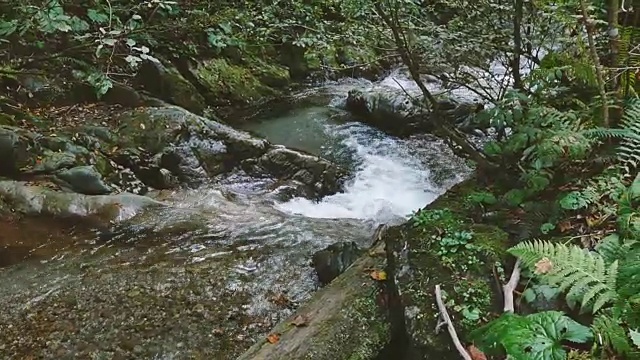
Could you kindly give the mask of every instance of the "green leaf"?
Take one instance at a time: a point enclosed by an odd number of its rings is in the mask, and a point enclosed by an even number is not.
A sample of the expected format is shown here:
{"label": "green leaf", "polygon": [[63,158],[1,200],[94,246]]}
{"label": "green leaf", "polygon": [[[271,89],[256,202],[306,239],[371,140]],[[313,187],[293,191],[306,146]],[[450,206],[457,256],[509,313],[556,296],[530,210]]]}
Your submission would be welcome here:
{"label": "green leaf", "polygon": [[639,332],[636,330],[630,330],[629,333],[630,338],[632,342],[636,347],[640,348],[640,332]]}
{"label": "green leaf", "polygon": [[559,311],[546,311],[529,315],[524,317],[516,314],[506,314],[477,330],[472,332],[471,337],[482,350],[489,354],[495,354],[499,344],[511,358],[521,360],[565,360],[567,355],[562,343],[566,341],[577,343],[585,343],[593,337],[591,330],[587,327],[576,322]]}
{"label": "green leaf", "polygon": [[527,302],[529,303],[533,302],[536,298],[536,294],[534,290],[531,288],[527,288],[523,293],[522,295]]}
{"label": "green leaf", "polygon": [[16,20],[12,20],[8,22],[0,22],[0,36],[8,36],[12,34],[17,30],[18,26],[18,21]]}
{"label": "green leaf", "polygon": [[88,10],[87,11],[87,15],[92,22],[99,24],[103,24],[107,23],[109,19],[108,15],[98,11],[94,9],[90,9]]}

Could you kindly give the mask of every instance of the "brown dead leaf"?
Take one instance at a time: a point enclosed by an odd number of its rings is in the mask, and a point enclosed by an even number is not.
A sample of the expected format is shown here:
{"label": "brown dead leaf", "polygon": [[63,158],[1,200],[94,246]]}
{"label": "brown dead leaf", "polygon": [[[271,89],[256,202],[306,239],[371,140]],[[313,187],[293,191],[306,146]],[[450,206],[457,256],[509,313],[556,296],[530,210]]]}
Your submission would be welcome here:
{"label": "brown dead leaf", "polygon": [[280,338],[280,334],[276,333],[272,333],[267,336],[267,341],[271,344],[275,344],[279,342]]}
{"label": "brown dead leaf", "polygon": [[375,270],[370,273],[371,278],[377,281],[384,281],[387,279],[387,275],[385,271],[379,270]]}
{"label": "brown dead leaf", "polygon": [[293,325],[297,327],[303,327],[308,325],[309,319],[306,315],[299,315],[295,317],[291,323]]}
{"label": "brown dead leaf", "polygon": [[566,220],[561,222],[558,224],[558,228],[562,234],[572,229],[573,227],[572,223],[568,220]]}
{"label": "brown dead leaf", "polygon": [[288,298],[286,294],[282,293],[278,293],[273,295],[268,298],[269,301],[274,304],[283,307],[287,307],[291,305],[292,305],[292,301]]}
{"label": "brown dead leaf", "polygon": [[473,345],[469,345],[468,350],[469,354],[473,360],[487,360],[487,358],[485,354],[479,349]]}
{"label": "brown dead leaf", "polygon": [[535,273],[538,274],[545,274],[552,270],[553,266],[553,264],[549,258],[545,257],[544,257],[535,264]]}

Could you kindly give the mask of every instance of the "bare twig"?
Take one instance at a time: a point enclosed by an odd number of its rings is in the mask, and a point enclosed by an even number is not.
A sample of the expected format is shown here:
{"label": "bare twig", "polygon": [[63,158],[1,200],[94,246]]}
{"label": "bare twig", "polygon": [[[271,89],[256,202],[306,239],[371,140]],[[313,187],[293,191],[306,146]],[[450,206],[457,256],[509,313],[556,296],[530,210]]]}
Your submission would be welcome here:
{"label": "bare twig", "polygon": [[511,276],[508,282],[503,286],[504,298],[504,312],[508,312],[515,313],[514,304],[514,292],[518,284],[520,279],[521,271],[520,265],[521,263],[519,259],[518,259],[514,266]]}
{"label": "bare twig", "polygon": [[458,337],[455,329],[443,301],[441,291],[439,283],[435,288],[435,292],[436,300],[439,310],[441,316],[444,322],[446,322],[449,334],[456,348],[464,360],[472,360],[471,356],[464,347],[460,341]]}

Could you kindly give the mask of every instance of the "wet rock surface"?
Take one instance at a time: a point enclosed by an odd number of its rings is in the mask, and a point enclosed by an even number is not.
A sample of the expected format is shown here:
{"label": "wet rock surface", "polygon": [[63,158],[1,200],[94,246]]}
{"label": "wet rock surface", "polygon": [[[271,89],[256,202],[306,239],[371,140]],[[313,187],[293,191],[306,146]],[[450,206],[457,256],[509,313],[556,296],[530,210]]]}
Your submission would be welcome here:
{"label": "wet rock surface", "polygon": [[109,116],[108,123],[99,118],[87,118],[85,123],[80,125],[73,124],[57,129],[55,133],[47,129],[0,126],[0,157],[7,159],[0,164],[0,176],[38,181],[46,180],[63,190],[89,195],[101,195],[129,192],[143,195],[151,189],[175,188],[181,184],[198,186],[234,171],[244,171],[251,175],[289,183],[301,195],[313,198],[340,191],[341,181],[347,174],[343,169],[319,157],[278,146],[223,124],[194,114],[180,107],[167,105],[163,107],[127,110],[119,107],[111,108],[103,116]]}
{"label": "wet rock surface", "polygon": [[[430,132],[433,128],[432,111],[418,102],[423,96],[415,97],[400,89],[394,91],[374,86],[366,89],[354,89],[349,92],[343,107],[364,122],[396,136],[408,136],[421,133]],[[443,117],[447,122],[454,124],[464,130],[469,129],[474,114],[483,107],[477,104],[457,100],[451,97],[438,96],[438,102],[439,116]]]}
{"label": "wet rock surface", "polygon": [[[8,233],[0,242],[9,256],[0,257],[9,267],[0,270],[0,302],[6,310],[0,313],[0,358],[18,358],[33,355],[46,359],[98,358],[102,357],[136,359],[164,358],[187,359],[234,359],[309,296],[315,287],[308,257],[323,243],[340,235],[366,242],[368,231],[348,223],[321,219],[317,220],[292,219],[257,203],[244,204],[225,200],[225,195],[215,192],[189,195],[217,202],[207,207],[191,200],[188,207],[180,206],[184,202],[174,195],[172,204],[150,208],[113,226],[81,233],[60,231],[60,236],[47,227],[24,234],[31,242],[24,242]],[[13,225],[14,230],[34,223],[30,217]],[[312,242],[300,229],[314,229]]]}
{"label": "wet rock surface", "polygon": [[312,258],[312,264],[320,282],[322,285],[326,285],[341,274],[362,255],[362,251],[358,247],[356,243],[352,242],[345,243],[339,243],[333,244],[322,250],[315,253]]}

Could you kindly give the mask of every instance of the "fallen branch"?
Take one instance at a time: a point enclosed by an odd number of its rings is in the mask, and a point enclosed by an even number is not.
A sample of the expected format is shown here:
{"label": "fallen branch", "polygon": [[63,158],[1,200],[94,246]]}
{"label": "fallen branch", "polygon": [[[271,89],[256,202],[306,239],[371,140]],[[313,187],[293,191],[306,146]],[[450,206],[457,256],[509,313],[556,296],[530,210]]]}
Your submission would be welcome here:
{"label": "fallen branch", "polygon": [[464,347],[460,341],[458,337],[455,329],[443,301],[441,291],[440,285],[436,285],[435,290],[436,301],[443,321],[446,323],[450,336],[456,348],[464,360],[472,360],[471,356]]}
{"label": "fallen branch", "polygon": [[520,264],[520,260],[518,259],[514,266],[511,276],[508,282],[503,286],[504,298],[504,306],[503,310],[505,313],[508,312],[514,313],[514,292],[519,282],[521,273]]}

